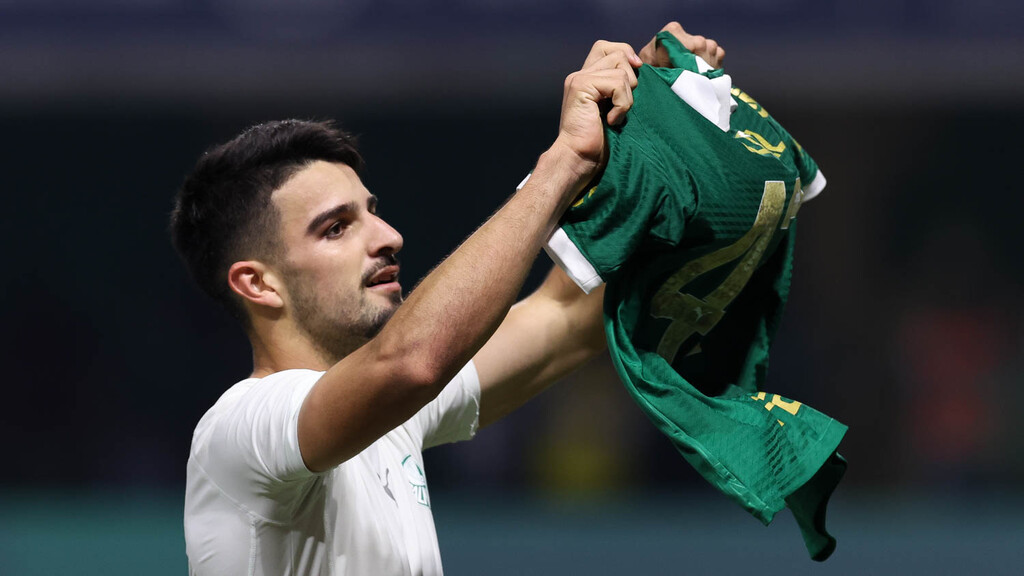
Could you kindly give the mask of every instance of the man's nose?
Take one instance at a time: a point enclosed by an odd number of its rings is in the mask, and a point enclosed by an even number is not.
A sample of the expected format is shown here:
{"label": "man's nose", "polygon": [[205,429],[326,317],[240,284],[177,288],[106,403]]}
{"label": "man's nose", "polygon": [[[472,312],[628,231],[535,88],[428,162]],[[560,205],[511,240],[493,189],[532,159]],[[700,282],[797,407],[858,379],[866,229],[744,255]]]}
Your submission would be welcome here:
{"label": "man's nose", "polygon": [[383,252],[393,254],[399,252],[403,246],[404,240],[400,233],[379,217],[374,216],[375,224],[375,236],[372,251],[375,254]]}

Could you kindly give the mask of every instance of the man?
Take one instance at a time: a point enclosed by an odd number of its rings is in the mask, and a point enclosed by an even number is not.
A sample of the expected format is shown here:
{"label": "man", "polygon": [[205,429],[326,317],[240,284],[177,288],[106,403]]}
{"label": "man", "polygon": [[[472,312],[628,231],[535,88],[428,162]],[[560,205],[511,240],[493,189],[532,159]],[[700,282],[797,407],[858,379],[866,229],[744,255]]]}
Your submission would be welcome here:
{"label": "man", "polygon": [[[202,156],[179,192],[171,224],[175,244],[200,286],[231,309],[244,325],[253,349],[254,373],[228,390],[197,424],[189,460],[185,512],[186,547],[192,574],[441,574],[441,564],[421,458],[422,448],[471,437],[604,348],[600,289],[585,296],[556,268],[534,294],[512,306],[536,254],[555,228],[562,213],[599,171],[606,153],[602,121],[619,124],[630,107],[641,58],[627,44],[596,42],[581,70],[566,78],[559,133],[552,147],[541,156],[528,183],[442,263],[403,302],[398,259],[403,237],[376,214],[377,199],[359,181],[360,157],[347,135],[324,123],[285,121],[257,126]],[[688,35],[674,23],[668,28],[716,66],[725,53],[712,41]],[[649,45],[644,56],[652,62],[658,53]]]}

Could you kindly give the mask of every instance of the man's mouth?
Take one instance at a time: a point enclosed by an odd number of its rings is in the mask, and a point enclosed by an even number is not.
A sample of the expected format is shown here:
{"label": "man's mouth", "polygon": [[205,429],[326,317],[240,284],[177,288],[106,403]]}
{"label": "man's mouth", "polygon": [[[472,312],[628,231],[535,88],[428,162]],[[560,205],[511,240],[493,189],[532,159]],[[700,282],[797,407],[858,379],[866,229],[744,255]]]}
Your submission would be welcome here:
{"label": "man's mouth", "polygon": [[366,285],[368,287],[372,287],[398,283],[399,271],[399,265],[390,265],[381,269],[375,273],[367,280]]}

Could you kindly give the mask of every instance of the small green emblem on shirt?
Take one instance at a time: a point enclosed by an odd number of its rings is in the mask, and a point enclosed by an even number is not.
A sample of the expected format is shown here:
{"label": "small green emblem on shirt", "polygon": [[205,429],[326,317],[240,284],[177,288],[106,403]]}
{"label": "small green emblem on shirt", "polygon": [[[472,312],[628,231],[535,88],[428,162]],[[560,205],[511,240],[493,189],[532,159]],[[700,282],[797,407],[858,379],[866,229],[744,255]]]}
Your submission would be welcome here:
{"label": "small green emblem on shirt", "polygon": [[418,503],[430,509],[430,500],[424,472],[418,463],[410,454],[405,457],[402,461],[402,468],[411,487],[413,495]]}

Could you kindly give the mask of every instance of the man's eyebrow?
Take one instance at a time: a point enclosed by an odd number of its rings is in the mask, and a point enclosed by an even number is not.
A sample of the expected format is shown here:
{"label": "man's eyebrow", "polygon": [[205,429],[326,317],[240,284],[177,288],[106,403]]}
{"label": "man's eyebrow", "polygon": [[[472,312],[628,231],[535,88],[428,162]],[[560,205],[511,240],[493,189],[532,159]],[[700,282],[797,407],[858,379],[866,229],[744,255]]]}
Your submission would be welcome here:
{"label": "man's eyebrow", "polygon": [[321,213],[314,218],[307,227],[307,234],[311,235],[315,235],[320,227],[328,221],[353,213],[358,209],[356,202],[351,201],[346,203],[336,206]]}
{"label": "man's eyebrow", "polygon": [[[307,227],[307,234],[311,235],[315,235],[320,227],[327,222],[331,220],[355,213],[358,209],[358,204],[354,200],[346,203],[338,205],[319,214],[311,221]],[[368,207],[371,211],[377,206],[377,197],[373,195],[369,195],[367,202]]]}

